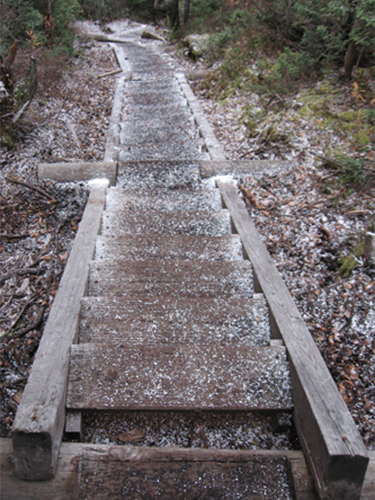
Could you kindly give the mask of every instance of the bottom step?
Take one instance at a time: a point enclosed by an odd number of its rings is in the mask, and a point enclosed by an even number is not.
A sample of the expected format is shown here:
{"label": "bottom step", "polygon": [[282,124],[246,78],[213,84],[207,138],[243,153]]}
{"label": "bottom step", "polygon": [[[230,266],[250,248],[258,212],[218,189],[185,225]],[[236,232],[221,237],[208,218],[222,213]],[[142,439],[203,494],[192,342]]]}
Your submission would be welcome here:
{"label": "bottom step", "polygon": [[265,453],[231,452],[204,450],[187,450],[121,447],[108,447],[105,453],[103,449],[85,448],[83,452],[79,485],[79,498],[83,500],[95,499],[108,500],[129,498],[133,499],[208,499],[291,500],[295,499],[290,460],[285,455],[272,452]]}

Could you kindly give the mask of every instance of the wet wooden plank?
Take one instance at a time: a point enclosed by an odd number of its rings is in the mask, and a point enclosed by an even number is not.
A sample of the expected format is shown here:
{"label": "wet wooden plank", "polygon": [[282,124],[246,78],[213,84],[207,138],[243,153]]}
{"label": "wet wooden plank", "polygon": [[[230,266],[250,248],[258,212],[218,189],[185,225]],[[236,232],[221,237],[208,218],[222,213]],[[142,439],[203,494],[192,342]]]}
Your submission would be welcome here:
{"label": "wet wooden plank", "polygon": [[106,178],[111,186],[115,185],[116,183],[117,162],[111,161],[99,162],[88,163],[84,162],[70,163],[42,163],[38,165],[38,177],[41,179],[48,179],[62,182],[83,181],[99,178]]}
{"label": "wet wooden plank", "polygon": [[253,295],[252,265],[247,261],[237,262],[184,261],[163,261],[145,262],[122,260],[113,261],[91,262],[88,289],[88,295],[97,296],[109,296],[113,295],[130,296],[139,296],[168,295],[178,297],[219,297],[236,295],[249,298]]}
{"label": "wet wooden plank", "polygon": [[268,345],[270,340],[268,309],[263,295],[256,293],[252,299],[235,298],[227,297],[223,299],[173,299],[169,297],[155,297],[151,299],[141,299],[126,297],[88,297],[83,299],[82,303],[79,339],[81,343],[120,340],[125,340],[129,344],[144,342],[164,344],[172,342],[183,342],[199,344],[213,342],[224,345],[231,343],[239,344]]}
{"label": "wet wooden plank", "polygon": [[183,235],[214,236],[231,235],[231,226],[229,214],[225,209],[218,212],[204,211],[195,212],[191,211],[187,212],[180,212],[164,213],[157,210],[140,211],[132,209],[125,210],[115,210],[103,213],[102,228],[102,234],[106,236],[112,235],[139,234],[150,235],[159,234],[176,234]]}
{"label": "wet wooden plank", "polygon": [[286,346],[290,363],[295,407],[294,412],[294,422],[314,476],[317,487],[322,498],[359,499],[362,485],[368,463],[367,452],[353,420],[335,384],[325,363],[279,273],[247,212],[245,206],[238,196],[236,188],[233,183],[218,181],[218,185],[223,196],[224,203],[230,211],[234,225],[243,242],[245,251],[254,267],[254,274],[267,300],[276,326]]}
{"label": "wet wooden plank", "polygon": [[234,261],[243,260],[243,253],[241,240],[237,235],[217,236],[202,236],[198,237],[189,235],[161,235],[155,234],[149,235],[133,235],[129,234],[117,237],[116,235],[98,237],[96,244],[95,257],[96,260],[115,259],[122,257],[128,260],[151,260],[155,259],[182,260],[215,260]]}
{"label": "wet wooden plank", "polygon": [[149,346],[147,343],[129,347],[125,341],[101,344],[72,345],[67,401],[67,408],[72,409],[137,410],[262,410],[290,410],[292,406],[289,369],[284,347],[280,346],[271,347],[231,346],[176,344],[168,346]]}
{"label": "wet wooden plank", "polygon": [[30,376],[17,412],[12,432],[16,471],[20,478],[35,480],[48,479],[54,475],[65,422],[65,400],[70,348],[77,334],[81,299],[86,289],[90,261],[94,252],[95,239],[100,227],[100,220],[105,201],[106,187],[93,187],[88,201],[56,296],[35,358]]}

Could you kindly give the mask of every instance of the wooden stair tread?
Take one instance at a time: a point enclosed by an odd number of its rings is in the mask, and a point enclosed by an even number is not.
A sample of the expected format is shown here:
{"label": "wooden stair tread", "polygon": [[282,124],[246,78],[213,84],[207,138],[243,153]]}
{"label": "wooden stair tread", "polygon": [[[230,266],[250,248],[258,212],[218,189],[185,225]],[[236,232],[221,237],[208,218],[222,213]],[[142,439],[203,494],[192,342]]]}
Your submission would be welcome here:
{"label": "wooden stair tread", "polygon": [[157,343],[184,342],[199,344],[215,341],[219,344],[238,343],[247,343],[253,345],[268,345],[270,340],[268,309],[263,295],[256,293],[252,299],[235,298],[227,297],[223,299],[201,298],[197,300],[187,299],[175,299],[168,297],[157,297],[145,300],[127,297],[87,297],[82,300],[80,330],[79,337],[81,343],[120,340],[125,340],[130,344],[145,341]]}
{"label": "wooden stair tread", "polygon": [[[214,450],[190,450],[143,448],[143,449],[127,446],[119,447],[111,446],[106,449],[93,446],[83,449],[79,487],[79,498],[100,498],[100,500],[117,500],[125,498],[149,499],[158,498],[182,500],[187,498],[225,500],[233,499],[262,500],[294,500],[294,486],[291,471],[293,467],[286,451],[285,455],[279,452],[262,453],[241,451],[235,452],[225,452]],[[306,496],[306,500],[316,498],[315,496]],[[303,463],[299,467],[299,472],[303,470]],[[307,473],[302,477],[306,481]]]}
{"label": "wooden stair tread", "polygon": [[101,344],[80,344],[72,346],[67,399],[67,408],[72,409],[137,410],[255,410],[291,410],[292,404],[290,377],[285,348],[279,345],[270,347],[258,347],[242,345],[240,349],[236,346],[177,344],[169,346],[151,346],[147,344],[128,346],[125,341]]}
{"label": "wooden stair tread", "polygon": [[127,209],[121,210],[114,210],[110,212],[104,212],[102,219],[102,234],[120,236],[124,234],[182,234],[214,236],[231,235],[231,222],[229,212],[225,210],[221,210],[217,212],[209,211],[196,211],[166,213],[151,209],[144,211],[139,211]]}
{"label": "wooden stair tread", "polygon": [[112,188],[107,192],[106,207],[108,211],[115,209],[119,210],[129,208],[140,211],[152,209],[168,212],[177,211],[189,211],[210,210],[217,211],[222,209],[222,200],[218,189],[206,189],[202,190],[182,189],[177,190],[167,189],[158,189],[156,193],[154,189],[130,189]]}
{"label": "wooden stair tread", "polygon": [[196,296],[206,297],[238,295],[251,298],[253,294],[253,287],[252,268],[249,261],[234,262],[196,261],[155,261],[151,263],[140,261],[117,260],[119,261],[104,261],[100,262],[92,261],[90,269],[88,288],[88,295],[96,296],[127,295],[149,295]]}
{"label": "wooden stair tread", "polygon": [[119,237],[116,235],[98,237],[96,243],[95,260],[116,259],[120,257],[125,257],[130,260],[168,259],[179,260],[185,259],[196,260],[225,260],[230,261],[239,260],[243,260],[242,244],[240,239],[237,235],[217,236],[168,235],[149,234],[145,235],[141,234],[137,235],[128,234]]}
{"label": "wooden stair tread", "polygon": [[[155,161],[151,159],[144,160],[145,157],[136,159],[136,151],[128,153],[134,155],[134,159],[125,160],[121,157],[126,156],[126,151],[122,150],[118,164],[117,179],[117,185],[119,188],[152,189],[159,188],[164,189],[201,188],[200,173],[200,161],[191,159],[173,161],[161,159]],[[158,151],[150,149],[149,144],[145,152],[147,156],[154,154]],[[161,108],[161,117],[165,117],[165,109]],[[154,109],[154,117],[158,116],[157,109]],[[148,113],[148,119],[152,117]],[[171,149],[171,159],[173,152]],[[190,151],[190,159],[192,156]]]}

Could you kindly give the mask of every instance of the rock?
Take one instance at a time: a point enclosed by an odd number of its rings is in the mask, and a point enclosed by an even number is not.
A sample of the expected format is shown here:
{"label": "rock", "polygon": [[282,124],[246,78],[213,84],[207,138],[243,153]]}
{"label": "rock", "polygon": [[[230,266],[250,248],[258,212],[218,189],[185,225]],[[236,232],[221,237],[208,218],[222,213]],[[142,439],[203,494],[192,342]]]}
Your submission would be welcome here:
{"label": "rock", "polygon": [[197,34],[187,35],[183,40],[184,45],[188,48],[189,56],[196,60],[200,58],[204,53],[207,49],[209,35],[206,34],[202,35]]}
{"label": "rock", "polygon": [[210,73],[208,70],[204,70],[202,69],[200,70],[196,70],[193,69],[186,71],[186,78],[189,80],[202,80],[208,77]]}
{"label": "rock", "polygon": [[370,265],[374,265],[375,263],[375,233],[367,231],[365,238],[365,249],[364,254],[365,252],[366,263]]}

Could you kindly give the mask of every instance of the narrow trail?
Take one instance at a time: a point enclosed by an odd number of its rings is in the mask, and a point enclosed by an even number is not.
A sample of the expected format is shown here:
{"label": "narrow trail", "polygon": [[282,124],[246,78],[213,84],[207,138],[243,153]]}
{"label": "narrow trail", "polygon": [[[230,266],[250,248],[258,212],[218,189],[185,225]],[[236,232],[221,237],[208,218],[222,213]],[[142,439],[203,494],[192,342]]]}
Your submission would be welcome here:
{"label": "narrow trail", "polygon": [[[108,164],[117,160],[116,185],[107,188],[104,182],[95,184],[56,301],[59,307],[49,321],[13,429],[13,448],[17,479],[10,459],[10,442],[4,443],[3,471],[9,488],[4,498],[140,499],[163,498],[268,499],[371,498],[359,495],[367,465],[366,452],[338,393],[334,393],[317,353],[306,340],[304,326],[292,307],[259,240],[243,210],[232,181],[222,178],[203,178],[205,169],[225,169],[225,156],[197,110],[181,71],[159,49],[157,42],[141,42],[136,28],[124,34],[124,43],[115,45],[118,57],[125,71],[116,105],[120,124],[112,129],[105,159]],[[304,450],[313,472],[317,494],[302,451],[297,450],[291,414]],[[323,397],[333,397],[319,413],[316,408]]]}

